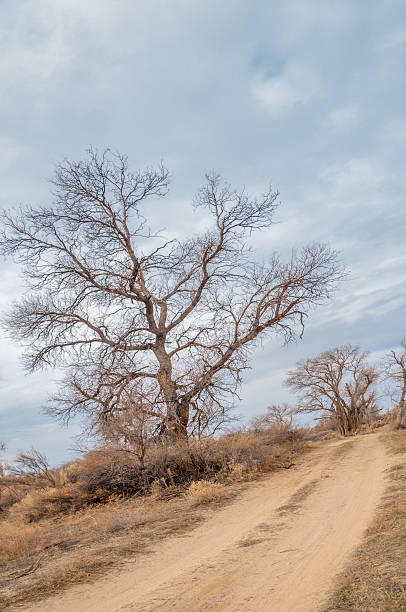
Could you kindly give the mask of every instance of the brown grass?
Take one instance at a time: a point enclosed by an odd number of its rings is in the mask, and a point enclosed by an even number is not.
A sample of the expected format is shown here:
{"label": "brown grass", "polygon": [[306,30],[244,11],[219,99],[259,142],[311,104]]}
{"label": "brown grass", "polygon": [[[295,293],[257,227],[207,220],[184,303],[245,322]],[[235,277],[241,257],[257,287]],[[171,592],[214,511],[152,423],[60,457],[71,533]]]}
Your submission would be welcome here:
{"label": "brown grass", "polygon": [[11,518],[33,523],[45,517],[74,513],[83,507],[116,499],[148,494],[154,490],[175,487],[186,490],[191,482],[203,480],[227,482],[240,479],[244,480],[252,474],[290,466],[295,456],[305,444],[302,433],[279,428],[259,432],[238,431],[216,440],[194,441],[183,447],[156,446],[149,449],[143,466],[133,454],[108,446],[91,451],[81,460],[57,470],[49,470],[53,480],[47,484],[43,478],[29,473],[17,478],[11,473],[1,479],[0,509]]}
{"label": "brown grass", "polygon": [[238,546],[242,548],[246,548],[260,544],[267,540],[267,538],[249,537],[248,537],[238,542]]}
{"label": "brown grass", "polygon": [[299,488],[290,498],[287,503],[277,509],[278,513],[283,516],[287,514],[292,513],[298,512],[301,508],[304,502],[315,490],[319,484],[319,480],[313,480]]}
{"label": "brown grass", "polygon": [[37,527],[31,525],[27,525],[19,521],[15,522],[9,521],[11,522],[4,522],[0,524],[0,551],[11,560],[23,557],[28,556],[32,550],[35,550],[40,543],[38,531]]}
{"label": "brown grass", "polygon": [[226,496],[226,488],[223,484],[209,481],[196,481],[191,483],[187,492],[187,495],[193,506],[197,506],[220,501]]}
{"label": "brown grass", "polygon": [[64,486],[62,487],[52,487],[28,493],[22,500],[11,506],[8,515],[11,519],[16,519],[28,523],[35,522],[45,517],[50,517],[55,515],[74,511],[79,504],[80,496],[71,488]]}
{"label": "brown grass", "polygon": [[[145,550],[152,543],[173,533],[188,529],[204,518],[206,510],[196,511],[185,496],[168,499],[159,499],[152,495],[147,498],[134,498],[86,508],[68,516],[42,520],[32,524],[10,521],[0,522],[1,570],[2,579],[0,583],[3,588],[0,600],[0,609],[6,609],[9,605],[54,592],[66,585],[88,579],[121,560]],[[35,572],[18,579],[14,577],[31,566],[42,555],[41,562]]]}
{"label": "brown grass", "polygon": [[354,555],[350,565],[340,577],[337,589],[322,612],[350,611],[355,612],[406,612],[406,431],[389,431],[384,433],[384,438],[391,452],[399,456],[399,462],[387,471],[390,480],[383,503],[377,512],[374,522],[368,530],[363,543]]}

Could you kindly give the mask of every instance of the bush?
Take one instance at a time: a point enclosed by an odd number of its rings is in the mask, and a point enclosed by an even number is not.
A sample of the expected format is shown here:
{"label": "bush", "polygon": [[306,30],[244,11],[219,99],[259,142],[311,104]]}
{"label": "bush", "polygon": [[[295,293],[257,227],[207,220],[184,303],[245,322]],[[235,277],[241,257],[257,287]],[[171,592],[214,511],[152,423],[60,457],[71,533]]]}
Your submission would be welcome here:
{"label": "bush", "polygon": [[191,483],[188,489],[187,494],[189,499],[194,506],[216,502],[222,499],[225,494],[225,486],[219,483],[202,480],[203,481],[196,481]]}
{"label": "bush", "polygon": [[190,441],[188,445],[183,447],[157,447],[149,451],[143,467],[134,456],[115,450],[106,448],[90,452],[81,463],[78,473],[82,491],[87,495],[96,494],[97,491],[104,491],[125,497],[137,494],[144,494],[150,491],[153,483],[160,482],[163,487],[171,486],[186,487],[193,481],[223,479],[249,472],[275,469],[288,464],[297,450],[304,445],[303,434],[300,432],[276,429],[258,433],[238,431],[216,440]]}
{"label": "bush", "polygon": [[180,447],[156,446],[149,449],[143,463],[133,454],[116,447],[106,446],[88,452],[81,460],[52,471],[47,466],[47,477],[50,484],[45,487],[43,473],[39,474],[37,479],[30,473],[30,484],[27,484],[27,473],[5,477],[8,481],[0,503],[4,510],[8,509],[10,517],[27,523],[63,513],[72,512],[86,505],[105,502],[113,498],[126,498],[137,494],[144,495],[159,487],[163,490],[171,487],[171,494],[178,494],[190,488],[191,483],[203,481],[215,484],[244,479],[253,474],[282,467],[290,467],[294,456],[304,445],[303,432],[290,430],[285,427],[273,426],[261,431],[239,430],[216,439],[201,441],[191,440],[187,445]]}
{"label": "bush", "polygon": [[4,559],[8,557],[15,558],[27,555],[33,551],[31,550],[37,546],[40,540],[39,534],[37,526],[27,525],[19,521],[7,522],[3,520],[0,524],[0,549]]}
{"label": "bush", "polygon": [[30,492],[19,502],[13,505],[9,510],[9,514],[12,519],[19,519],[25,522],[31,522],[36,521],[44,517],[48,517],[63,513],[70,512],[80,507],[80,496],[77,491],[67,487],[63,487],[57,488],[53,487],[51,488]]}

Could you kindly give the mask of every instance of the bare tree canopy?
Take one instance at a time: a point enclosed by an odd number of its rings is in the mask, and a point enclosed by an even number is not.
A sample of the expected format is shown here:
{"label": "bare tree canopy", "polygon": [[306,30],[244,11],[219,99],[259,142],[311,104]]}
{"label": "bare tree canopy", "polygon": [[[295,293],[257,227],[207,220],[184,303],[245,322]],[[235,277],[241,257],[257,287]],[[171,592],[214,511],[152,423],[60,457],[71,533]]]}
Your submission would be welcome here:
{"label": "bare tree canopy", "polygon": [[44,481],[49,485],[54,486],[55,482],[53,473],[50,467],[47,457],[42,453],[34,448],[33,448],[27,452],[19,452],[17,456],[14,460],[14,464],[9,471],[12,475],[28,483],[36,481]]}
{"label": "bare tree canopy", "polygon": [[292,429],[295,410],[287,402],[282,404],[273,404],[267,407],[266,413],[253,418],[251,422],[253,428],[260,431],[275,426],[286,429]]}
{"label": "bare tree canopy", "polygon": [[279,195],[270,188],[261,197],[250,197],[245,190],[235,191],[216,174],[208,175],[194,202],[197,211],[212,218],[212,227],[186,239],[166,240],[149,226],[146,215],[155,198],[166,196],[170,177],[164,167],[131,173],[126,157],[107,150],[102,154],[92,150],[84,161],[61,163],[53,179],[54,201],[52,207],[24,208],[16,215],[6,213],[0,247],[2,254],[13,256],[22,265],[32,293],[15,305],[5,323],[12,336],[26,345],[25,364],[28,371],[44,366],[64,366],[68,370],[65,383],[50,408],[60,418],[82,411],[94,418],[106,418],[132,403],[167,429],[174,440],[186,438],[190,430],[212,413],[218,420],[233,400],[248,362],[249,350],[267,330],[283,334],[287,341],[302,333],[305,318],[311,308],[326,301],[343,273],[336,253],[325,245],[313,244],[293,253],[289,261],[283,263],[275,253],[267,264],[253,262],[246,241],[254,230],[266,231],[272,224]]}
{"label": "bare tree canopy", "polygon": [[340,433],[344,435],[357,432],[368,412],[375,410],[375,398],[371,387],[378,377],[377,371],[366,362],[367,354],[361,352],[358,346],[345,345],[323,352],[317,357],[308,359],[299,363],[297,368],[290,372],[286,382],[287,386],[300,394],[300,401],[297,412],[321,412],[325,415],[330,413],[334,418]]}
{"label": "bare tree canopy", "polygon": [[397,351],[392,350],[387,356],[385,364],[385,377],[392,383],[392,387],[394,391],[393,397],[396,403],[396,409],[395,407],[397,426],[400,428],[406,428],[406,337],[401,342],[401,348]]}

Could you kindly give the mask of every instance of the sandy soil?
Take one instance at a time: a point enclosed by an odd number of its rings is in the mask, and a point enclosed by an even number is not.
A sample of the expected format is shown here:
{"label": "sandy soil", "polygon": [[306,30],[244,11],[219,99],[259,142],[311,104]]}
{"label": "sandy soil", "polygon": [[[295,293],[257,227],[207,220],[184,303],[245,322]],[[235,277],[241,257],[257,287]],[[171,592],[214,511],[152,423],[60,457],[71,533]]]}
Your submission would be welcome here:
{"label": "sandy soil", "polygon": [[170,538],[158,544],[152,554],[139,556],[136,561],[89,585],[78,585],[58,596],[30,606],[27,610],[46,612],[113,612],[181,611],[186,612],[227,611],[316,612],[332,587],[335,575],[341,570],[352,550],[358,545],[384,490],[384,472],[390,463],[378,434],[354,438],[350,441],[335,441],[302,458],[294,468],[273,475],[253,485],[231,504],[217,511],[205,522],[186,535]]}

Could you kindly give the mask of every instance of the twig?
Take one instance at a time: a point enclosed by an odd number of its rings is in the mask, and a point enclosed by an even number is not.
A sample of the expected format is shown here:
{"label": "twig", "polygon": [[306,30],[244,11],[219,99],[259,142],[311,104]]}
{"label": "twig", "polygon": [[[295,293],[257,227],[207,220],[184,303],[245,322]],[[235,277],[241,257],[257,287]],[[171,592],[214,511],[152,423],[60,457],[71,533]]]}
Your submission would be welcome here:
{"label": "twig", "polygon": [[16,574],[10,574],[6,580],[2,582],[2,586],[8,583],[9,581],[18,579],[35,571],[39,566],[41,561],[44,556],[43,552],[29,567],[22,571]]}

